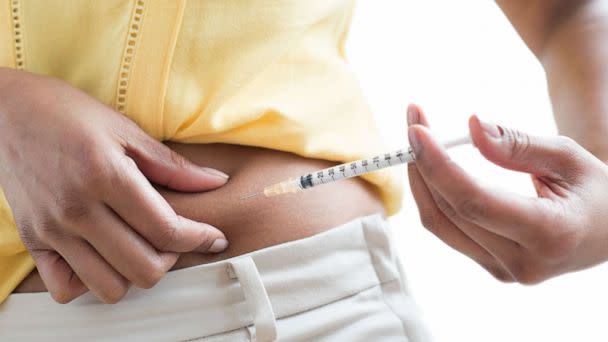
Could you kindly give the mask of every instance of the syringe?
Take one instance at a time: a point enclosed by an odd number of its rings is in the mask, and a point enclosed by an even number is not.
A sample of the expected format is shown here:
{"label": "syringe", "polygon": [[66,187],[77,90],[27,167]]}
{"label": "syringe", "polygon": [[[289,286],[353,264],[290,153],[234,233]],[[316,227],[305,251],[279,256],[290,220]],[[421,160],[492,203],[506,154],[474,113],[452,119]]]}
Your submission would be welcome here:
{"label": "syringe", "polygon": [[[392,152],[383,154],[372,157],[338,165],[294,178],[289,179],[272,185],[266,186],[261,192],[255,193],[241,197],[242,200],[251,198],[256,196],[262,194],[266,197],[272,197],[284,194],[300,192],[320,185],[327,184],[340,180],[360,176],[367,173],[398,165],[405,164],[415,161],[416,157],[411,148],[401,149]],[[457,139],[447,141],[443,144],[445,148],[449,148],[470,143],[471,141],[469,136],[465,136]]]}

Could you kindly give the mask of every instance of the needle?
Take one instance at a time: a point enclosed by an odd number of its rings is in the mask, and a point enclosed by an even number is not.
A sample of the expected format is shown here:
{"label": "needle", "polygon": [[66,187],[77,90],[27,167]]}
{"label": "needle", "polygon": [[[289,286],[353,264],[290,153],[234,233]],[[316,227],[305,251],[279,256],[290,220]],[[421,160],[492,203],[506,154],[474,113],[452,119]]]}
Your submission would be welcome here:
{"label": "needle", "polygon": [[246,195],[241,197],[241,200],[243,200],[255,197],[256,196],[260,194],[258,193],[254,193],[252,194]]}

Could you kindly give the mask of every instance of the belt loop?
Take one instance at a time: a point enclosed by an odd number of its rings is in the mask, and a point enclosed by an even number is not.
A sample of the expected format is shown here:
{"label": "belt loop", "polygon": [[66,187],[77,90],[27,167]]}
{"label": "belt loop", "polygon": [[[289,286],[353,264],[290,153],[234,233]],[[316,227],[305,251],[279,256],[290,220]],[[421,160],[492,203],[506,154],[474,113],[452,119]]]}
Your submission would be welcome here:
{"label": "belt loop", "polygon": [[253,321],[255,329],[255,333],[254,340],[259,342],[274,341],[277,337],[276,321],[274,312],[267,293],[256,266],[251,257],[241,257],[230,261],[231,269],[229,273],[234,272],[234,276],[239,280],[246,300],[250,309],[253,314]]}

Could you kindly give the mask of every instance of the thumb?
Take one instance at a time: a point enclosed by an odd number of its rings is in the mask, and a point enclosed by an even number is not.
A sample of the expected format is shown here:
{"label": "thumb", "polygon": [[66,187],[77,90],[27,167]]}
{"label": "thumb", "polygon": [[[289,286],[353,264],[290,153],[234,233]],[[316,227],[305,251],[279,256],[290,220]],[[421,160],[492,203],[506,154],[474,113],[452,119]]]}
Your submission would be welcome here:
{"label": "thumb", "polygon": [[128,143],[125,147],[127,155],[133,159],[142,173],[152,182],[166,187],[175,190],[187,192],[196,192],[209,190],[217,188],[225,184],[228,180],[229,176],[220,171],[210,168],[198,166],[161,143],[146,135],[146,136],[139,140],[137,145]]}
{"label": "thumb", "polygon": [[584,163],[585,150],[571,139],[563,136],[553,137],[542,137],[532,136],[516,130],[502,127],[495,124],[483,121],[476,116],[472,116],[469,121],[469,127],[473,143],[486,159],[504,168],[529,173],[537,176],[568,180],[581,174]]}

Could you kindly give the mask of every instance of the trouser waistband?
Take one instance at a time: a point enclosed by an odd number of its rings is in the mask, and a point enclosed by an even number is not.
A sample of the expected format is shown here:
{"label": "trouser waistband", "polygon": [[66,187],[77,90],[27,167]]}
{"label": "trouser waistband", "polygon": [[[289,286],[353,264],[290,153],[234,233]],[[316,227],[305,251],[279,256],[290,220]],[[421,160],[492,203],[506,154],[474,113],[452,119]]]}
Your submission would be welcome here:
{"label": "trouser waistband", "polygon": [[[8,331],[12,331],[10,336],[19,336],[19,330],[31,334],[33,329],[40,333],[40,338],[79,337],[113,338],[127,336],[143,328],[162,341],[164,336],[176,337],[175,331],[179,331],[179,339],[185,339],[216,334],[252,325],[256,328],[258,340],[271,339],[276,330],[273,324],[274,320],[309,310],[349,296],[376,285],[394,280],[400,276],[386,231],[387,223],[379,214],[356,219],[315,236],[270,247],[241,256],[217,262],[169,272],[154,288],[146,290],[131,288],[122,301],[113,305],[101,304],[92,294],[87,294],[66,305],[56,304],[47,293],[13,294],[0,307],[0,338]],[[192,317],[196,317],[198,324],[192,324]]]}

